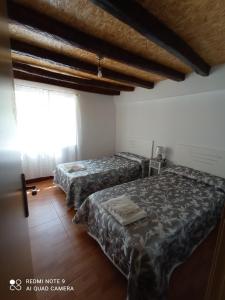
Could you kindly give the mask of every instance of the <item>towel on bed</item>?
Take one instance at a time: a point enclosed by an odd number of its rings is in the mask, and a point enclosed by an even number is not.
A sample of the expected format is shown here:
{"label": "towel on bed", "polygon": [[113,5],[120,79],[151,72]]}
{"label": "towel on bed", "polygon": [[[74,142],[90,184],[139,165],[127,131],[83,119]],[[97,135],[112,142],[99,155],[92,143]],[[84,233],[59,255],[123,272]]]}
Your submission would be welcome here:
{"label": "towel on bed", "polygon": [[113,198],[103,203],[102,206],[105,209],[122,225],[127,225],[143,218],[147,216],[146,212],[133,202],[128,195],[123,195],[116,198]]}
{"label": "towel on bed", "polygon": [[70,166],[65,166],[66,171],[69,173],[71,173],[84,170],[87,168],[82,164],[78,163],[77,164],[69,165]]}

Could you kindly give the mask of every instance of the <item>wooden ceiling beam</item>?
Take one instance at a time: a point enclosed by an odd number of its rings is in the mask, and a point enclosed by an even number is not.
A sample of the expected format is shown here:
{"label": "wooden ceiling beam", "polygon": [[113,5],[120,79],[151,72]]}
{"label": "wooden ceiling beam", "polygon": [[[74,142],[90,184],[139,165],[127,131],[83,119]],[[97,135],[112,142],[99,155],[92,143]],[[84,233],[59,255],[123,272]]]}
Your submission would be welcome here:
{"label": "wooden ceiling beam", "polygon": [[127,83],[144,88],[151,89],[155,88],[154,87],[154,82],[148,81],[135,77],[131,75],[128,75],[111,70],[110,69],[102,68],[103,79],[104,78],[105,78],[118,81],[121,82]]}
{"label": "wooden ceiling beam", "polygon": [[54,52],[50,50],[46,49],[23,42],[22,42],[18,40],[12,39],[10,40],[11,44],[11,50],[16,53],[23,55],[33,57],[37,57],[35,58],[46,60],[52,63],[59,64],[69,67],[72,67],[74,70],[83,72],[87,72],[90,74],[97,75],[97,66],[87,63],[76,58],[74,58]]}
{"label": "wooden ceiling beam", "polygon": [[[47,61],[54,65],[55,64],[71,68],[74,70],[84,72],[90,74],[97,75],[98,70],[97,66],[91,64],[65,55],[56,53],[49,50],[34,46],[18,41],[14,39],[11,39],[11,50],[15,53],[19,54],[23,56],[27,56],[42,60]],[[102,73],[104,78],[106,78],[117,81],[121,81],[125,83],[150,89],[154,87],[154,83],[150,81],[143,80],[135,77],[114,71],[110,70],[111,69],[102,68]]]}
{"label": "wooden ceiling beam", "polygon": [[86,92],[98,94],[109,95],[115,96],[116,95],[120,95],[120,92],[101,88],[84,86],[85,85],[76,84],[59,80],[36,75],[21,71],[17,70],[13,70],[14,78],[19,79],[35,82],[37,82],[47,84],[54,85],[67,88]]}
{"label": "wooden ceiling beam", "polygon": [[32,66],[29,65],[24,63],[13,62],[13,69],[16,70],[25,72],[31,74],[53,79],[59,80],[64,82],[68,82],[72,83],[79,84],[86,86],[101,88],[112,90],[125,91],[134,91],[134,87],[124,85],[116,84],[108,82],[104,82],[99,80],[89,79],[85,79],[71,76],[62,74],[47,70]]}
{"label": "wooden ceiling beam", "polygon": [[193,69],[194,71],[203,76],[209,75],[210,70],[210,66],[177,34],[156,17],[152,14],[143,8],[137,1],[133,0],[90,0],[95,4],[103,9],[112,15],[116,18],[125,23],[137,31],[148,39],[152,41],[172,54],[178,58]]}
{"label": "wooden ceiling beam", "polygon": [[108,58],[131,66],[148,72],[155,73],[167,78],[178,81],[181,81],[185,79],[185,74],[182,73],[171,68],[156,62],[142,57],[123,49],[113,45],[99,38],[97,38],[65,24],[49,16],[40,13],[32,9],[16,3],[12,0],[7,0],[8,8],[8,15],[11,20],[30,29],[52,37],[53,39],[62,40],[68,44],[73,46],[96,54],[99,56]]}

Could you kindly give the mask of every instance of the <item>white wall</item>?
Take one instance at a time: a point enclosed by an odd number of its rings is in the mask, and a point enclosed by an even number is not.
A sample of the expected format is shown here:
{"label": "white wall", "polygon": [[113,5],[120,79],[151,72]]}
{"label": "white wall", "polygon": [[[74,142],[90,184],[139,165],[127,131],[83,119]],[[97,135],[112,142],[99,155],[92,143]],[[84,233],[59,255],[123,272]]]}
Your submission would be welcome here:
{"label": "white wall", "polygon": [[225,64],[212,70],[210,76],[206,77],[202,77],[196,74],[189,75],[185,81],[179,83],[168,80],[161,82],[152,90],[138,88],[132,93],[122,93],[121,96],[114,98],[116,109],[116,151],[120,151],[125,140],[130,137],[144,139],[154,139],[156,144],[168,147],[168,158],[173,159],[174,150],[176,144],[183,143],[189,145],[198,145],[218,149],[225,149]]}
{"label": "white wall", "polygon": [[104,155],[110,155],[114,153],[115,149],[115,110],[114,106],[113,97],[109,96],[86,93],[79,92],[79,106],[81,122],[80,135],[81,138],[80,143],[81,152],[80,159],[96,158],[100,157]]}

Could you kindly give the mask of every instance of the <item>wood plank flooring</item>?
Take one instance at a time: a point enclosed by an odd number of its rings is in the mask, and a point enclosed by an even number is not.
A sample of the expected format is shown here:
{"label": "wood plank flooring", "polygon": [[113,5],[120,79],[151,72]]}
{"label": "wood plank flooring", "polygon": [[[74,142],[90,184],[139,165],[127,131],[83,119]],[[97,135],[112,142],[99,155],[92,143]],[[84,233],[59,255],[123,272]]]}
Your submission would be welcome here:
{"label": "wood plank flooring", "polygon": [[31,243],[32,258],[35,278],[54,278],[65,279],[67,284],[74,287],[74,291],[66,292],[37,292],[38,299],[55,300],[61,299],[92,300],[99,300],[103,299],[112,300],[126,300],[126,280],[103,253],[99,246],[92,238],[88,236],[85,230],[82,226],[73,224],[71,221],[74,214],[74,210],[68,210],[65,203],[65,194],[57,187],[53,185],[52,180],[35,183],[39,190],[37,196],[28,195],[29,203],[30,216],[28,220]]}

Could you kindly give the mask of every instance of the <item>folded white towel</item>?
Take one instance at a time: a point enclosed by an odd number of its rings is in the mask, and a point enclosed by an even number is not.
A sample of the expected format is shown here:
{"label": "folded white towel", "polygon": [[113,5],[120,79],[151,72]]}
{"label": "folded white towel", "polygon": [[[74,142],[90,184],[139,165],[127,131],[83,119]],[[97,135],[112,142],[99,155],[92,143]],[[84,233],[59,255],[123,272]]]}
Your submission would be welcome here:
{"label": "folded white towel", "polygon": [[76,163],[78,164],[76,164],[65,166],[63,167],[65,168],[67,172],[71,173],[84,170],[87,168],[83,165],[81,164]]}
{"label": "folded white towel", "polygon": [[121,225],[127,225],[143,218],[147,216],[146,212],[133,202],[128,195],[123,195],[116,198],[113,198],[107,201],[102,204],[103,208],[107,210]]}

